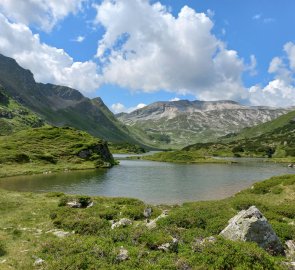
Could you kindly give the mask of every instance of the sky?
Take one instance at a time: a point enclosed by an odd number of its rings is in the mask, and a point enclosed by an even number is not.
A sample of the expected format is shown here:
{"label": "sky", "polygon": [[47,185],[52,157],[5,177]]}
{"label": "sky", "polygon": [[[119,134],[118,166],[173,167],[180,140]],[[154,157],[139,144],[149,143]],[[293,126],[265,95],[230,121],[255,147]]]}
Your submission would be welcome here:
{"label": "sky", "polygon": [[295,31],[295,0],[289,0],[205,0],[164,0],[158,1],[148,0],[0,0],[0,53],[13,58],[22,66],[32,71],[37,82],[50,83],[68,86],[77,89],[90,98],[100,96],[109,108],[116,113],[124,111],[128,112],[156,101],[161,101],[185,99],[192,100],[233,100],[246,105],[284,107],[295,106]]}

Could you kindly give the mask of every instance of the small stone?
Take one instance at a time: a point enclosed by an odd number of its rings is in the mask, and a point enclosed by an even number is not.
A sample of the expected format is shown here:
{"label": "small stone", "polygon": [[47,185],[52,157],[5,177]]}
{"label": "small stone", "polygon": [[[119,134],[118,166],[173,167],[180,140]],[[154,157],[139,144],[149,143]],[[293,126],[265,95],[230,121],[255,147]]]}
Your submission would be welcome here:
{"label": "small stone", "polygon": [[42,265],[45,261],[43,259],[39,258],[37,258],[34,263],[34,266],[38,266]]}
{"label": "small stone", "polygon": [[157,224],[156,224],[158,220],[162,218],[166,218],[168,215],[168,210],[164,210],[161,215],[154,219],[146,223],[146,227],[149,229],[153,229],[156,228]]}
{"label": "small stone", "polygon": [[121,246],[119,252],[119,253],[116,258],[117,261],[120,262],[124,261],[129,259],[128,250]]}
{"label": "small stone", "polygon": [[120,227],[125,227],[132,224],[132,221],[131,220],[126,218],[123,218],[119,220],[119,221],[112,224],[111,229],[114,229]]}
{"label": "small stone", "polygon": [[71,232],[64,231],[62,230],[58,230],[54,229],[54,230],[47,231],[46,233],[51,233],[59,238],[63,238],[69,236],[69,235],[74,233],[74,230],[71,234]]}
{"label": "small stone", "polygon": [[81,208],[82,207],[81,203],[80,203],[76,201],[70,201],[72,202],[68,202],[67,205],[68,206],[72,208]]}
{"label": "small stone", "polygon": [[93,207],[94,203],[93,202],[89,202],[91,203],[86,207],[88,208]]}
{"label": "small stone", "polygon": [[157,249],[160,250],[167,252],[169,251],[176,252],[178,251],[178,239],[174,238],[172,238],[172,241],[168,243],[165,243],[159,246]]}
{"label": "small stone", "polygon": [[143,216],[147,218],[151,217],[152,213],[152,208],[149,207],[149,208],[144,209],[143,215],[145,215]]}
{"label": "small stone", "polygon": [[216,242],[218,240],[215,237],[211,236],[209,237],[204,238],[200,237],[195,239],[195,243],[193,244],[192,249],[195,251],[201,252],[203,247],[204,247],[208,244],[212,244]]}

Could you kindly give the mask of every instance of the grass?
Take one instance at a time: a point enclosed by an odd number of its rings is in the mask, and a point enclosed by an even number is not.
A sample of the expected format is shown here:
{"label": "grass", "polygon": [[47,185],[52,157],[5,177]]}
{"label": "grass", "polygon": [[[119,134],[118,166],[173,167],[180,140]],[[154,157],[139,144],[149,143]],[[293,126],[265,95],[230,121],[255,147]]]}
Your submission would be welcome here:
{"label": "grass", "polygon": [[36,127],[40,127],[45,125],[44,121],[38,116],[9,97],[5,92],[2,86],[0,84],[0,136],[7,135],[17,131],[29,128]]}
{"label": "grass", "polygon": [[136,145],[128,143],[115,143],[109,142],[108,145],[109,148],[112,153],[121,154],[139,154],[146,153],[147,151],[146,149],[138,145]]}
{"label": "grass", "polygon": [[[168,217],[158,220],[156,229],[146,229],[143,209],[148,206],[137,199],[90,197],[95,206],[88,208],[75,209],[64,206],[66,201],[75,199],[88,202],[89,198],[59,193],[38,194],[11,192],[0,190],[0,268],[4,270],[9,269],[32,269],[36,258],[41,258],[46,262],[36,269],[191,269],[285,269],[281,262],[287,258],[273,257],[253,243],[233,242],[222,238],[217,235],[227,224],[228,220],[240,210],[245,209],[252,205],[256,205],[267,218],[282,241],[290,239],[295,240],[295,205],[295,175],[287,175],[273,178],[256,184],[252,187],[224,200],[186,203],[182,205],[158,206],[150,206],[153,210],[152,220],[164,210],[169,210]],[[122,218],[128,218],[132,220],[132,225],[111,230],[111,220],[117,221]],[[178,238],[178,244],[166,252],[158,250],[159,245],[171,242],[173,238]],[[128,250],[129,259],[121,262],[116,259],[121,246]],[[63,238],[58,238],[49,231],[56,229],[75,233]],[[199,245],[198,240],[209,236],[216,236],[217,242]]]}
{"label": "grass", "polygon": [[0,177],[16,175],[45,173],[50,171],[53,172],[65,170],[70,170],[93,169],[99,167],[108,167],[114,164],[113,158],[109,151],[106,143],[92,136],[85,132],[76,130],[72,128],[62,128],[46,126],[44,127],[24,130],[10,135],[0,137]]}
{"label": "grass", "polygon": [[141,157],[141,159],[155,161],[163,162],[184,163],[192,163],[190,164],[197,163],[221,163],[225,164],[232,163],[232,161],[221,159],[214,158],[205,156],[197,152],[193,151],[185,151],[177,150],[179,151],[161,152],[157,153],[153,155],[145,156]]}

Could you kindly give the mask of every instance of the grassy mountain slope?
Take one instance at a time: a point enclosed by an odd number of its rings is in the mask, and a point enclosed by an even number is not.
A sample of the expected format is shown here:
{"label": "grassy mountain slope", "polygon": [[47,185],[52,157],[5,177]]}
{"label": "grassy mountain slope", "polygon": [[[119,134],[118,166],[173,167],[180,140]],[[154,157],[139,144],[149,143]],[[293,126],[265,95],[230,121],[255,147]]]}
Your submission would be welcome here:
{"label": "grassy mountain slope", "polygon": [[161,161],[184,162],[194,162],[200,158],[208,156],[239,157],[270,157],[277,161],[288,162],[295,162],[295,110],[289,113],[269,122],[250,129],[245,129],[239,134],[228,138],[224,137],[217,142],[203,143],[193,144],[182,149],[181,151],[160,153],[153,156],[149,156],[147,159]]}
{"label": "grassy mountain slope", "polygon": [[26,108],[15,101],[7,95],[3,87],[0,84],[0,135],[7,135],[20,130],[33,127],[40,127],[44,125],[44,121],[39,117]]}
{"label": "grassy mountain slope", "polygon": [[[226,240],[219,236],[220,231],[227,226],[229,219],[242,209],[246,209],[252,205],[256,205],[265,216],[283,243],[287,240],[295,238],[295,228],[293,224],[295,217],[295,176],[289,175],[269,179],[224,200],[203,202],[186,203],[180,206],[150,206],[153,210],[151,219],[156,218],[164,210],[168,210],[168,216],[157,221],[157,227],[153,229],[147,229],[143,211],[147,206],[137,199],[92,197],[95,206],[89,208],[75,209],[63,206],[65,201],[78,196],[66,196],[60,193],[37,194],[0,191],[0,228],[0,253],[1,269],[66,269],[70,270],[79,269],[99,269],[124,270],[141,269],[145,270],[160,269],[180,270],[189,269],[265,269],[269,270],[289,269],[282,261],[288,261],[283,257],[275,257],[268,254],[254,243]],[[111,230],[111,220],[117,221],[123,218],[129,218],[133,224]],[[173,238],[178,239],[178,244],[171,245],[166,252],[157,248],[163,244],[172,242]],[[128,260],[120,261],[118,256],[122,245],[128,252]],[[60,238],[52,234],[59,230],[70,232],[67,236]],[[39,266],[32,266],[38,257],[45,261]],[[213,236],[216,240],[208,240],[208,236]]]}
{"label": "grassy mountain slope", "polygon": [[122,142],[139,143],[132,135],[128,129],[120,122],[113,115],[104,104],[101,99],[90,99],[83,96],[79,91],[66,87],[49,84],[36,83],[31,72],[20,67],[13,59],[0,55],[0,81],[8,95],[29,109],[38,114],[50,124],[58,126],[70,126],[87,131],[94,136],[107,140],[117,142]]}
{"label": "grassy mountain slope", "polygon": [[14,133],[8,136],[0,136],[0,177],[15,175],[30,174],[59,171],[64,170],[91,169],[102,167],[111,167],[114,163],[114,159],[110,153],[106,143],[93,137],[84,131],[79,131],[72,128],[63,128],[46,126],[40,128],[28,129]]}
{"label": "grassy mountain slope", "polygon": [[231,136],[227,136],[223,138],[222,137],[223,141],[231,141],[239,139],[256,137],[262,135],[266,133],[272,132],[285,126],[289,124],[290,122],[291,121],[295,119],[295,111],[292,111],[279,117],[271,121],[265,122],[267,123],[260,124],[256,126],[246,128],[242,130],[237,134],[232,134]]}

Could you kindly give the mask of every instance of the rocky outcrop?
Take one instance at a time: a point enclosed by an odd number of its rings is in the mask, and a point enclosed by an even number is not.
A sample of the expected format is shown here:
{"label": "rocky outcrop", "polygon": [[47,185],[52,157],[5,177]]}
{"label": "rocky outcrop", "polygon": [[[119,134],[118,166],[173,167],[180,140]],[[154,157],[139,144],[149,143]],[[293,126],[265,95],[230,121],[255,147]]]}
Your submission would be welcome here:
{"label": "rocky outcrop", "polygon": [[251,206],[249,209],[241,211],[229,221],[229,225],[219,234],[226,238],[235,241],[246,241],[255,242],[261,247],[273,255],[284,254],[284,250],[282,244],[265,217],[262,214],[255,206]]}
{"label": "rocky outcrop", "polygon": [[102,162],[100,162],[98,163],[98,167],[112,167],[110,166],[114,165],[114,159],[112,155],[109,150],[108,146],[106,142],[101,142],[103,143],[98,143],[94,145],[90,146],[86,149],[81,150],[77,155],[81,158],[88,160],[95,160],[95,158],[100,157],[100,158]]}

